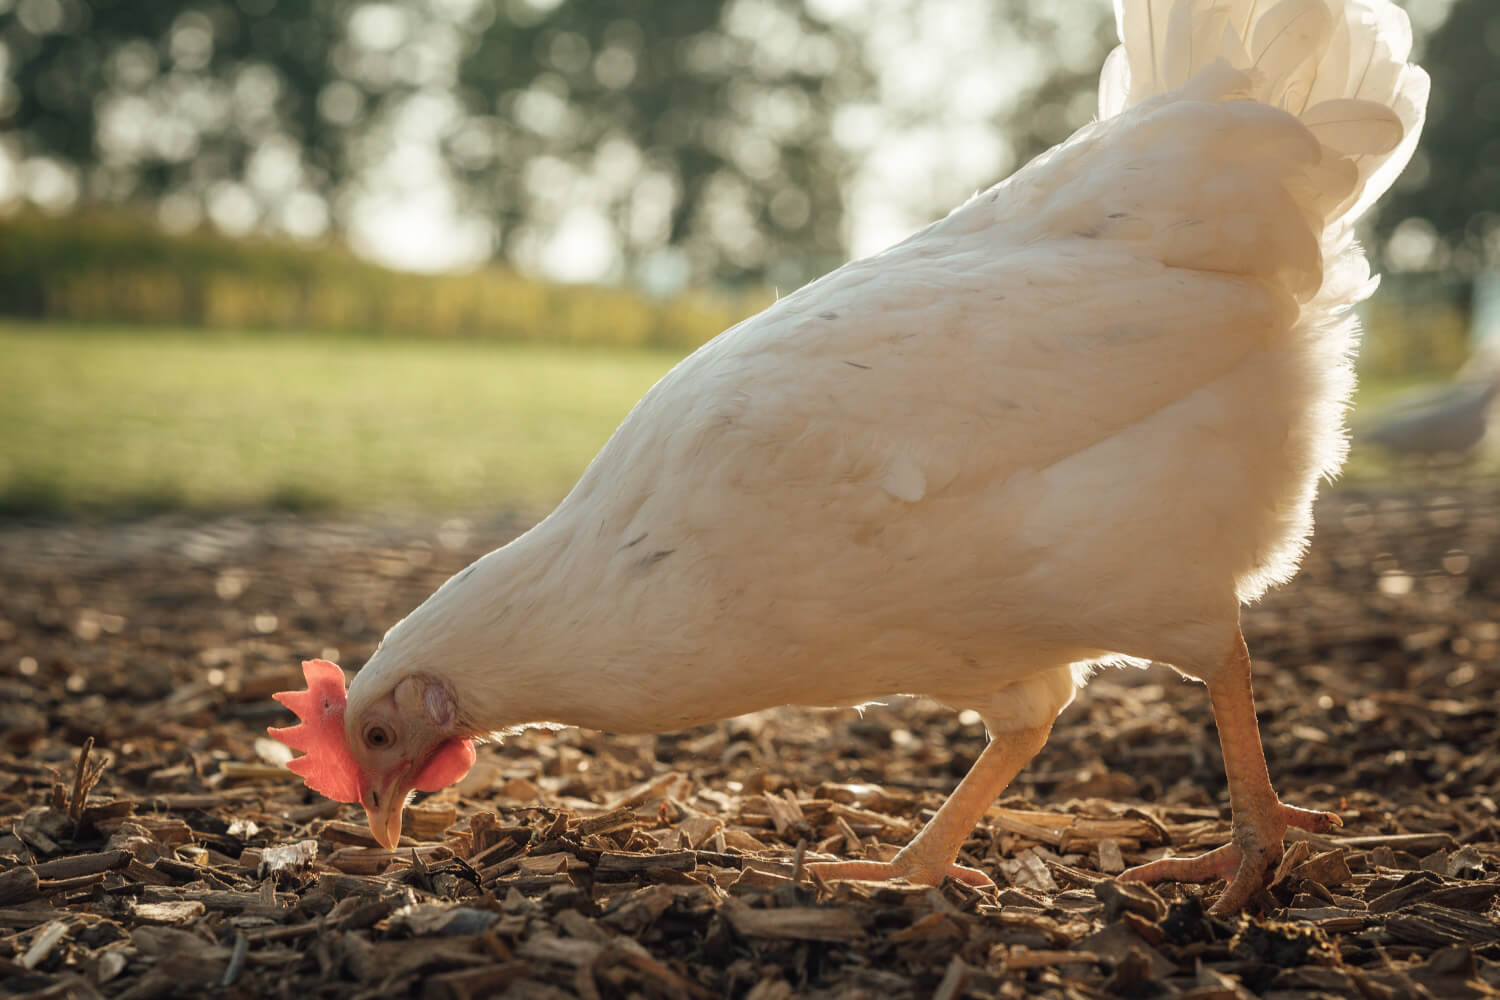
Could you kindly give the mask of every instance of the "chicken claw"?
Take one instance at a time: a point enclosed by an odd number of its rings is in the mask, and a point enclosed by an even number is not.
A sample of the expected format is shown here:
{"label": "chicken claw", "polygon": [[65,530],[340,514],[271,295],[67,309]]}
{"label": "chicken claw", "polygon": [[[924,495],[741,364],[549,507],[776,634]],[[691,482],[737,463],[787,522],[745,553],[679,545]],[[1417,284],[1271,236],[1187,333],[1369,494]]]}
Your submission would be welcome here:
{"label": "chicken claw", "polygon": [[1283,838],[1287,828],[1294,827],[1316,833],[1325,833],[1343,824],[1334,813],[1307,810],[1278,803],[1264,819],[1269,831],[1264,833],[1256,822],[1261,816],[1234,830],[1234,842],[1193,857],[1159,859],[1129,869],[1117,877],[1124,881],[1148,883],[1161,881],[1206,882],[1218,878],[1230,878],[1230,884],[1211,909],[1214,915],[1227,916],[1242,909],[1264,883],[1281,857]]}

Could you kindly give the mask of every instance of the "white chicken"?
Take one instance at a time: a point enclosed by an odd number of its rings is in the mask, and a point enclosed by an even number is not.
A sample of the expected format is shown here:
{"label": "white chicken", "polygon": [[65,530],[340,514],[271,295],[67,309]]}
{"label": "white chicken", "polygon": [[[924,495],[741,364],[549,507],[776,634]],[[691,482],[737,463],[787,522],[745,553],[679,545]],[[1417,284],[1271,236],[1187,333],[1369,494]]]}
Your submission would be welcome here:
{"label": "white chicken", "polygon": [[990,882],[984,873],[956,864],[961,842],[1046,738],[1056,716],[1100,663],[1157,660],[1207,683],[1221,738],[1234,817],[1232,843],[1199,858],[1153,861],[1125,878],[1232,879],[1216,910],[1241,908],[1280,854],[1288,825],[1326,831],[1337,817],[1282,805],[1267,778],[1237,608],[1293,573],[1310,531],[1316,481],[1341,465],[1354,324],[1348,310],[1375,287],[1350,228],[1408,161],[1424,115],[1428,77],[1407,61],[1411,37],[1405,13],[1385,0],[1116,0],[1120,38],[1100,78],[1100,120],[901,244],[833,272],[724,333],[675,367],[637,405],[559,507],[531,531],[458,573],[390,632],[344,696],[341,674],[328,663],[309,664],[310,692],[283,695],[305,721],[281,736],[308,754],[292,763],[314,789],[365,805],[375,837],[394,846],[408,792],[451,783],[473,762],[472,740],[527,724],[568,724],[622,733],[673,730],[782,704],[847,705],[913,692],[980,713],[992,739],[933,821],[892,860],[813,863],[821,877]]}

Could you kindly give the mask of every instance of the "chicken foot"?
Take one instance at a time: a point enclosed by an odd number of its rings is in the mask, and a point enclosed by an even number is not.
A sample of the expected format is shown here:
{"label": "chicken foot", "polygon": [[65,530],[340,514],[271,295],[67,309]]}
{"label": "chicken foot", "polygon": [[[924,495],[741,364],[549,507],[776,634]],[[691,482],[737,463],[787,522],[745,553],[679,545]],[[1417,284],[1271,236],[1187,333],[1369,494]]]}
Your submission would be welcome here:
{"label": "chicken foot", "polygon": [[949,876],[976,887],[993,887],[993,880],[982,871],[955,863],[960,848],[987,810],[1045,743],[1052,724],[1025,728],[993,737],[963,780],[925,827],[889,862],[855,861],[811,863],[806,870],[824,880],[847,879],[882,881],[903,878],[914,884],[936,886]]}
{"label": "chicken foot", "polygon": [[1232,809],[1232,843],[1195,857],[1159,859],[1128,870],[1120,876],[1121,880],[1143,882],[1171,880],[1200,882],[1223,876],[1231,881],[1210,912],[1222,916],[1240,911],[1258,891],[1283,854],[1283,837],[1290,826],[1322,834],[1343,824],[1334,813],[1307,810],[1282,804],[1271,784],[1255,714],[1251,681],[1251,661],[1242,636],[1238,636],[1220,672],[1207,681],[1222,749]]}

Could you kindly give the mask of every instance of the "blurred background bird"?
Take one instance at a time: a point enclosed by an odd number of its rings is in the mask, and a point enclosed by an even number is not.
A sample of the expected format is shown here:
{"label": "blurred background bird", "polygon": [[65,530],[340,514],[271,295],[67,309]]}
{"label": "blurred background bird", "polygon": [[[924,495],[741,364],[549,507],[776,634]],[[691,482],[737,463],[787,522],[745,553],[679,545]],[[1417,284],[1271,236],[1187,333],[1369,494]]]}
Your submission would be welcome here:
{"label": "blurred background bird", "polygon": [[1500,373],[1462,378],[1446,386],[1418,391],[1369,416],[1357,433],[1356,441],[1377,446],[1397,458],[1463,460],[1478,450],[1489,432],[1493,402],[1500,389]]}

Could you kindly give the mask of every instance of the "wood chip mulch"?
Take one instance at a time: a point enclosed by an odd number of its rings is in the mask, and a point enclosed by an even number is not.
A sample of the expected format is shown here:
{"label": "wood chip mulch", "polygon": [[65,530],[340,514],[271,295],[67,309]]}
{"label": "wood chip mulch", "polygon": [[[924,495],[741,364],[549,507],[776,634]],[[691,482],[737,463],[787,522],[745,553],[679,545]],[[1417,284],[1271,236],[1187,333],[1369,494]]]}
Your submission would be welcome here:
{"label": "wood chip mulch", "polygon": [[590,732],[528,733],[486,750],[461,785],[412,804],[399,851],[375,848],[358,811],[306,793],[263,727],[289,720],[269,694],[301,684],[297,661],[321,654],[356,669],[386,628],[448,575],[517,531],[515,522],[168,518],[105,525],[0,524],[0,992],[41,997],[749,997],[1313,997],[1480,997],[1500,994],[1500,496],[1473,484],[1376,494],[1341,493],[1321,504],[1318,538],[1300,577],[1245,615],[1273,780],[1288,802],[1339,811],[1346,824],[1336,837],[1296,836],[1251,914],[1224,921],[1205,914],[1219,886],[1125,885],[1109,877],[1134,862],[1221,845],[1230,835],[1223,774],[1205,693],[1163,668],[1103,673],[1065,714],[1048,745],[967,842],[964,860],[993,874],[998,889],[808,882],[799,869],[808,858],[892,856],[951,789],[984,745],[978,718],[911,698],[857,712],[784,709],[659,737],[615,737]]}

